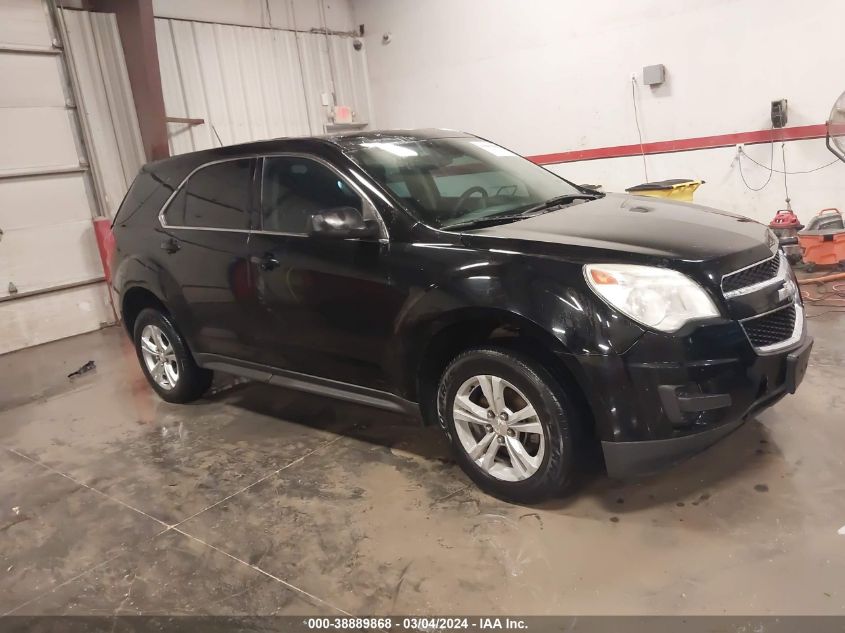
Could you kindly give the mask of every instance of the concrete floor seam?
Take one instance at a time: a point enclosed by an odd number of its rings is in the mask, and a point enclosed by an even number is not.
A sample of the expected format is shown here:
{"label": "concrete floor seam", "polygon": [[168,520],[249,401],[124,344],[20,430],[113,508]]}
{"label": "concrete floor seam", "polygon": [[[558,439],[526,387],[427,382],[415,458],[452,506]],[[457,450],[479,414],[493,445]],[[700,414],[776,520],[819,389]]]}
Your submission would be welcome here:
{"label": "concrete floor seam", "polygon": [[330,608],[346,616],[351,616],[352,614],[282,579],[259,567],[241,559],[179,528],[175,527],[172,530],[189,538],[254,570],[279,583],[288,589],[316,603]]}
{"label": "concrete floor seam", "polygon": [[12,615],[17,611],[35,602],[65,586],[66,586],[82,578],[88,574],[116,560],[122,556],[126,555],[126,550],[119,553],[90,567],[76,575],[60,583],[48,590],[16,606],[12,609],[0,615],[0,618]]}
{"label": "concrete floor seam", "polygon": [[9,447],[2,447],[6,450],[26,460],[66,479],[84,488],[137,513],[158,523],[168,528],[170,527],[167,523],[157,518],[152,516],[141,510],[84,483],[67,474]]}
{"label": "concrete floor seam", "polygon": [[159,534],[163,534],[179,526],[213,508],[227,501],[257,485],[277,475],[287,469],[300,463],[308,457],[321,450],[330,446],[345,437],[339,434],[338,436],[307,452],[303,455],[280,468],[253,482],[237,491],[202,509],[190,516],[172,525],[170,525]]}
{"label": "concrete floor seam", "polygon": [[[167,527],[147,540],[154,540],[172,530],[198,543],[258,572],[318,605],[325,606],[347,616],[352,614],[294,585],[211,544],[177,527],[185,522],[222,503],[299,463],[311,455],[330,446],[345,436],[339,435],[287,464],[189,517],[171,526],[144,512],[43,463],[9,447],[2,447],[7,451],[55,474],[60,476],[85,489],[136,512]],[[109,564],[127,553],[123,551],[96,564],[40,594],[16,606],[0,616],[5,617],[76,581],[103,566]]]}

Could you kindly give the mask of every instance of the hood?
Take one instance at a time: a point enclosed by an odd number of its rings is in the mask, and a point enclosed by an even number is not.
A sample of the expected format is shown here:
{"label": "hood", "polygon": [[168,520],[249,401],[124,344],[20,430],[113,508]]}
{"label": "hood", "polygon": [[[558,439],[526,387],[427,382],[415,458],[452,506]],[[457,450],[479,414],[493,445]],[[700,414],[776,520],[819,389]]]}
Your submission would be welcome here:
{"label": "hood", "polygon": [[640,254],[649,257],[667,258],[675,260],[698,261],[730,258],[742,262],[755,262],[770,256],[775,245],[766,226],[744,217],[698,205],[642,196],[609,194],[601,198],[514,222],[471,231],[467,235],[489,236],[591,249]]}

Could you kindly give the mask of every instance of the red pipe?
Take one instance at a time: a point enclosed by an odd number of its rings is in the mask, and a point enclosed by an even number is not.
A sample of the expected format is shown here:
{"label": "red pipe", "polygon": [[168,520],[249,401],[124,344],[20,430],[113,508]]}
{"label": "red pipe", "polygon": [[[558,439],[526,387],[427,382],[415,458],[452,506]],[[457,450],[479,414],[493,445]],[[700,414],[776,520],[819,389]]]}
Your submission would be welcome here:
{"label": "red pipe", "polygon": [[105,275],[107,283],[111,283],[111,273],[110,264],[115,248],[115,242],[113,234],[111,230],[111,220],[107,218],[95,218],[93,221],[97,245]]}

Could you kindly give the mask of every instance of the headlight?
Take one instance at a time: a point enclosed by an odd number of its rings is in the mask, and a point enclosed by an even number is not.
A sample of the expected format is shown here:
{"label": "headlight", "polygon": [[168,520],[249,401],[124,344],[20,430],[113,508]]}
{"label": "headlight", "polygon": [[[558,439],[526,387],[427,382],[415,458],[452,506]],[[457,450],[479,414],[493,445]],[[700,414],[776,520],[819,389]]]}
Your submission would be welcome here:
{"label": "headlight", "polygon": [[673,270],[647,266],[616,264],[592,264],[584,266],[585,277],[590,287],[608,303],[634,320],[646,326],[666,332],[675,332],[689,320],[719,316],[719,312],[713,302],[700,285],[681,273]]}

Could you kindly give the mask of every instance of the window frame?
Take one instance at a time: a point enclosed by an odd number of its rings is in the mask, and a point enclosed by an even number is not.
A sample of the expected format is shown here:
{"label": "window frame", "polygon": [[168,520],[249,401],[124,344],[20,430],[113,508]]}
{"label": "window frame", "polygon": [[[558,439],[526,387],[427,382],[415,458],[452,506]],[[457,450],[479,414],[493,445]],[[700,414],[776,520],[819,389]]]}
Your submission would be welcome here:
{"label": "window frame", "polygon": [[[246,155],[215,160],[204,163],[194,168],[181,182],[165,201],[158,215],[158,219],[161,227],[170,230],[214,231],[236,233],[249,233],[253,231],[255,201],[254,203],[255,189],[254,185],[258,156],[254,155]],[[200,227],[168,224],[166,220],[166,214],[175,198],[180,194],[193,176],[205,168],[224,163],[241,161],[242,160],[250,160],[251,164],[249,183],[249,197],[246,210],[249,218],[249,228],[243,229],[238,229],[218,227]]]}
{"label": "window frame", "polygon": [[[250,232],[262,234],[292,237],[311,237],[306,233],[293,233],[267,230],[263,229],[263,216],[264,174],[266,158],[295,158],[313,161],[329,169],[358,195],[362,204],[362,214],[365,219],[375,219],[379,228],[379,242],[389,241],[389,233],[385,223],[373,202],[360,186],[342,173],[339,168],[328,161],[313,154],[298,152],[273,152],[257,156],[256,174],[258,179],[258,200],[255,206],[259,211],[255,228]],[[346,238],[350,239],[359,240],[362,238]]]}

